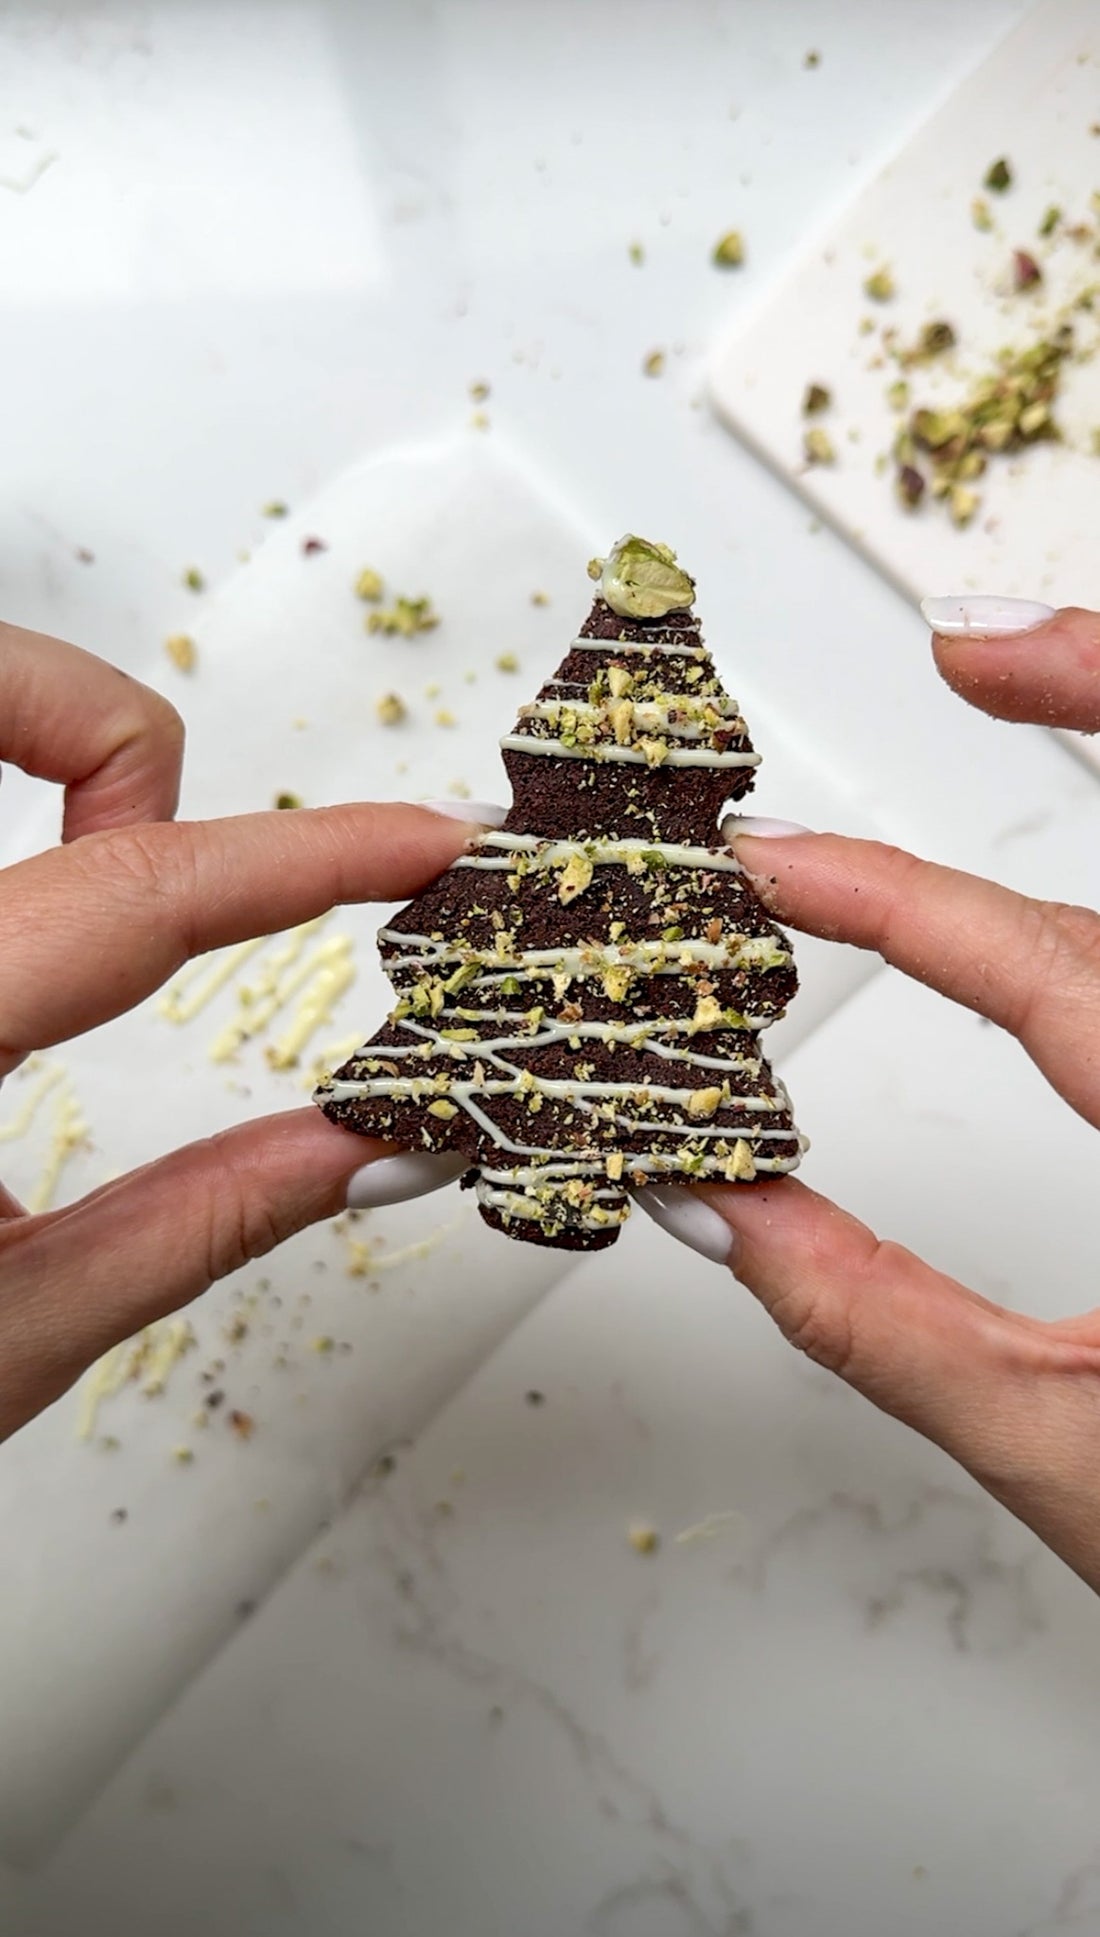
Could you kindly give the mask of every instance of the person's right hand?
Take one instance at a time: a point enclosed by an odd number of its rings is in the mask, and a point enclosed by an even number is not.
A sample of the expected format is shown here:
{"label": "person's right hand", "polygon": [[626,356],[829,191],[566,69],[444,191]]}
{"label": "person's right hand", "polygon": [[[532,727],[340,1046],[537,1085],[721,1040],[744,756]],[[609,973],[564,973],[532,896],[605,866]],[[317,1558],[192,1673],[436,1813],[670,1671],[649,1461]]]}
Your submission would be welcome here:
{"label": "person's right hand", "polygon": [[[764,1304],[792,1343],[951,1454],[1100,1592],[1100,1310],[1050,1323],[1001,1308],[887,1241],[799,1181],[788,1178],[749,1185],[645,1189],[636,1200],[680,1239],[727,1266]],[[724,829],[763,900],[777,917],[811,933],[875,950],[891,965],[1009,1030],[1073,1109],[1100,1128],[1100,917],[1088,908],[1034,900],[879,844],[823,835],[735,818]],[[927,606],[939,672],[960,696],[999,718],[1100,732],[1100,615],[1073,608],[1059,612],[1014,601],[936,601]],[[1027,1136],[1020,1131],[1020,1179],[1027,1179]],[[949,632],[953,609],[973,619]]]}

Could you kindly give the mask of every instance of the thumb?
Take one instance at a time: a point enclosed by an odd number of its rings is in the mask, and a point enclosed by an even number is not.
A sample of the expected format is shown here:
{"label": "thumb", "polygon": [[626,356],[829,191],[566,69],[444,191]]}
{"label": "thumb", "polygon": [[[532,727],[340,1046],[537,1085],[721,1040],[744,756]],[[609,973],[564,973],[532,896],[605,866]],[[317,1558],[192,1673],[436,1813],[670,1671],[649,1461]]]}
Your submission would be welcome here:
{"label": "thumb", "polygon": [[1058,610],[1027,600],[965,597],[924,600],[922,610],[934,633],[933,649],[939,672],[958,695],[980,709],[1002,720],[1037,723],[1091,733],[1100,731],[1100,614],[1074,606]]}
{"label": "thumb", "polygon": [[936,1442],[973,1470],[986,1469],[1002,1434],[1012,1434],[1014,1339],[1034,1323],[996,1306],[927,1265],[900,1245],[881,1241],[858,1220],[793,1178],[749,1187],[644,1188],[635,1201],[682,1241],[727,1265],[764,1306],[793,1345],[852,1385],[878,1406]]}
{"label": "thumb", "polygon": [[335,1128],[311,1108],[248,1122],[187,1147],[122,1178],[65,1209],[39,1217],[16,1217],[0,1227],[0,1357],[5,1373],[0,1390],[0,1441],[57,1397],[105,1350],[202,1293],[213,1281],[262,1256],[294,1233],[345,1208],[350,1184],[362,1167],[388,1155],[392,1146]]}

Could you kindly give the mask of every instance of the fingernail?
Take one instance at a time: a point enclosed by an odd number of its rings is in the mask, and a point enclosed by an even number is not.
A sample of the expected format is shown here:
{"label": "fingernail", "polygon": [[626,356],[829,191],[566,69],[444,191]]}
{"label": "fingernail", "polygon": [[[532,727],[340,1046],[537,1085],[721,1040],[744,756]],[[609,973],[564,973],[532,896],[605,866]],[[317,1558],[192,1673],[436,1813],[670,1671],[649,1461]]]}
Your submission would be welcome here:
{"label": "fingernail", "polygon": [[458,1152],[406,1152],[365,1165],[353,1174],[347,1189],[347,1208],[363,1210],[398,1204],[430,1193],[451,1182],[469,1167],[469,1159]]}
{"label": "fingernail", "polygon": [[508,809],[496,803],[455,799],[422,801],[417,804],[434,813],[458,820],[495,828],[501,826],[507,817]]}
{"label": "fingernail", "polygon": [[919,608],[931,629],[940,636],[976,638],[1000,636],[1026,632],[1046,623],[1055,616],[1055,609],[1043,602],[994,596],[925,597]]}
{"label": "fingernail", "polygon": [[809,834],[812,830],[800,824],[779,819],[731,814],[723,819],[720,826],[721,837],[728,846],[740,835],[753,836],[761,838],[779,838]]}
{"label": "fingernail", "polygon": [[688,1189],[672,1186],[644,1186],[633,1192],[634,1202],[662,1228],[684,1245],[715,1263],[730,1263],[739,1240],[717,1211]]}

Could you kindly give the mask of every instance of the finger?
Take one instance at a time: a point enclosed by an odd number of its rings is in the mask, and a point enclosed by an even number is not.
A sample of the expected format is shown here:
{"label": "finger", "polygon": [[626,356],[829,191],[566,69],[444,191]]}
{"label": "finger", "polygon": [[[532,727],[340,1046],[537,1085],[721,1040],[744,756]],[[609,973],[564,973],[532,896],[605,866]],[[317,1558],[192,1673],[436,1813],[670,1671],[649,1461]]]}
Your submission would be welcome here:
{"label": "finger", "polygon": [[940,674],[961,698],[999,719],[1100,732],[1100,614],[1072,606],[1059,610],[1024,600],[962,598],[925,600],[921,608],[934,632],[933,649]]}
{"label": "finger", "polygon": [[1037,1349],[1045,1328],[995,1306],[929,1266],[900,1246],[882,1242],[854,1217],[792,1178],[753,1186],[641,1189],[636,1201],[673,1236],[729,1268],[755,1294],[793,1345],[859,1390],[875,1404],[928,1436],[972,1468],[991,1469],[1003,1435],[1013,1432],[1024,1347]]}
{"label": "finger", "polygon": [[295,1232],[344,1208],[351,1181],[364,1164],[387,1155],[393,1147],[336,1128],[311,1109],[242,1124],[134,1172],[62,1211],[0,1226],[0,1364],[0,1440],[54,1400],[106,1349],[198,1296],[209,1284],[266,1253]]}
{"label": "finger", "polygon": [[1067,1101],[1092,1123],[1100,1122],[1100,917],[1086,909],[1032,900],[980,878],[925,862],[903,851],[879,843],[806,833],[753,835],[751,821],[730,817],[723,824],[723,838],[730,841],[769,910],[807,932],[874,950],[896,968],[1011,1031]]}
{"label": "finger", "polygon": [[48,1047],[122,1013],[156,989],[190,956],[304,922],[342,903],[401,897],[421,887],[445,869],[473,836],[472,824],[419,807],[397,804],[364,804],[325,809],[263,813],[204,823],[146,824],[95,835],[20,863],[0,875],[0,1069],[12,1066],[28,1049]]}
{"label": "finger", "polygon": [[710,1258],[721,1259],[763,1304],[793,1346],[838,1375],[885,1411],[919,1431],[955,1458],[1100,1592],[1095,1511],[1097,1316],[1051,1325],[1000,1308],[928,1266],[902,1247],[881,1241],[862,1223],[791,1178],[771,1184],[638,1191],[637,1198],[670,1233]]}
{"label": "finger", "polygon": [[69,841],[101,829],[172,817],[177,806],[184,737],[182,720],[166,699],[102,660],[58,639],[0,623],[0,756],[33,776],[60,783],[66,788],[62,840]]}

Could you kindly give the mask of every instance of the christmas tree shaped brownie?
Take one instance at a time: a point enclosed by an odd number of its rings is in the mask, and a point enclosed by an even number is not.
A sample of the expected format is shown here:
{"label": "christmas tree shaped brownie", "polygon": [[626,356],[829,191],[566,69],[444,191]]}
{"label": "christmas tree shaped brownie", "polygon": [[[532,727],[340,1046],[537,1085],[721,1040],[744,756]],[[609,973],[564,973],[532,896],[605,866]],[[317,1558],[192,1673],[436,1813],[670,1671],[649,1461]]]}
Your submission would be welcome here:
{"label": "christmas tree shaped brownie", "polygon": [[742,718],[722,687],[692,611],[694,585],[668,549],[629,536],[588,570],[600,583],[591,612],[558,668],[501,743],[514,798],[510,814],[379,932],[383,963],[399,999],[384,1027],[316,1092],[325,1115],[348,1128],[413,1147],[464,1152],[485,1221],[513,1237],[575,1250],[600,1249],[615,1241],[634,1191],[661,1180],[749,1180],[794,1169],[802,1147],[785,1090],[760,1052],[759,1032],[783,1013],[797,986],[790,949],[728,851],[716,843],[722,806],[750,790],[758,761]]}

